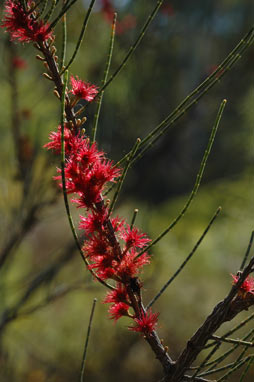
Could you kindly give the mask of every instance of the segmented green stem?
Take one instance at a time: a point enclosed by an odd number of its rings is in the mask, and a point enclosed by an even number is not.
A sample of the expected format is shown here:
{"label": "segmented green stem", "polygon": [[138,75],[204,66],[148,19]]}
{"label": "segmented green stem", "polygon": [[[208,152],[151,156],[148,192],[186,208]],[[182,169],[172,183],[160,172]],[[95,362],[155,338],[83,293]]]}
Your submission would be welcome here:
{"label": "segmented green stem", "polygon": [[215,354],[221,345],[221,343],[216,343],[218,344],[214,346],[214,347],[208,354],[200,365],[195,372],[192,377],[193,380],[207,363],[211,357]]}
{"label": "segmented green stem", "polygon": [[[66,53],[67,34],[67,19],[66,21],[67,16],[66,13],[65,13],[62,18],[62,46],[60,59],[59,63],[60,71],[61,71],[64,65]],[[65,4],[65,0],[63,0],[63,7]]]}
{"label": "segmented green stem", "polygon": [[40,14],[42,15],[46,9],[47,8],[48,0],[43,0],[41,9],[40,10]]}
{"label": "segmented green stem", "polygon": [[184,215],[188,209],[196,194],[199,188],[204,171],[211,150],[220,121],[226,104],[226,100],[223,100],[220,106],[209,140],[203,157],[201,163],[199,171],[196,178],[196,181],[189,197],[186,203],[178,215],[169,226],[140,253],[139,256],[161,240],[179,221]]}
{"label": "segmented green stem", "polygon": [[[234,333],[238,330],[242,328],[244,326],[250,321],[254,318],[254,313],[252,313],[252,314],[238,324],[223,335],[221,338],[224,338],[229,336]],[[209,344],[204,346],[204,349],[208,348],[215,345],[216,343],[217,342],[213,342]]]}
{"label": "segmented green stem", "polygon": [[45,23],[49,20],[53,13],[55,9],[56,5],[56,0],[52,0],[52,3],[50,8],[48,12],[44,18],[44,21]]}
{"label": "segmented green stem", "polygon": [[133,227],[138,213],[140,211],[137,209],[135,209],[133,215],[131,222],[130,229],[132,230]]}
{"label": "segmented green stem", "polygon": [[72,7],[70,6],[73,6],[77,0],[72,0],[71,2],[66,4],[62,9],[58,15],[51,23],[49,27],[49,30],[54,28],[63,15]]}
{"label": "segmented green stem", "polygon": [[[148,149],[150,149],[159,138],[171,127],[192,107],[216,84],[220,81],[220,80],[233,66],[241,57],[244,52],[252,42],[254,38],[254,26],[244,37],[230,53],[223,62],[219,65],[217,70],[213,73],[194,90],[158,125],[141,141],[140,148],[145,146],[141,152],[137,156],[134,160],[135,161],[140,159]],[[116,164],[120,165],[126,160],[128,153]],[[192,100],[193,96],[195,98]]]}
{"label": "segmented green stem", "polygon": [[[114,16],[112,26],[110,42],[109,47],[108,55],[107,59],[104,73],[104,77],[102,81],[102,87],[104,86],[107,80],[111,63],[113,51],[115,36],[117,14],[115,12]],[[102,91],[98,99],[97,109],[94,116],[94,121],[92,130],[91,137],[92,142],[95,142],[98,124],[101,108],[104,92],[105,91]]]}
{"label": "segmented green stem", "polygon": [[[247,356],[246,358],[241,361],[237,363],[235,363],[229,364],[227,368],[230,368],[230,370],[220,378],[216,381],[218,382],[225,381],[230,375],[236,371],[247,362],[251,359],[253,359],[253,356]],[[223,370],[222,367],[221,370]],[[226,368],[225,366],[225,368],[224,371]],[[217,372],[216,370],[215,372]]]}
{"label": "segmented green stem", "polygon": [[87,354],[88,344],[89,341],[92,324],[95,308],[97,300],[96,297],[93,301],[92,309],[91,312],[88,326],[86,338],[84,350],[82,361],[81,369],[80,382],[83,382],[84,380],[84,375],[86,358]]}
{"label": "segmented green stem", "polygon": [[157,13],[161,6],[164,1],[165,0],[159,0],[151,13],[148,17],[139,35],[134,43],[129,49],[126,55],[119,66],[111,76],[109,79],[101,89],[97,96],[98,97],[106,88],[112,82],[125,66],[128,61],[131,57],[142,40],[147,30]]}
{"label": "segmented green stem", "polygon": [[239,382],[242,382],[247,374],[250,367],[254,360],[254,359],[252,356],[249,360],[248,364],[247,364],[245,369],[242,374],[240,379]]}
{"label": "segmented green stem", "polygon": [[179,274],[183,269],[188,262],[192,257],[198,248],[204,238],[214,222],[217,217],[221,211],[221,207],[219,207],[214,215],[210,221],[207,227],[195,245],[193,249],[187,257],[174,274],[164,285],[156,295],[149,303],[146,308],[146,310],[150,308],[159,298],[167,288]]}
{"label": "segmented green stem", "polygon": [[254,238],[254,231],[252,231],[249,243],[245,254],[241,265],[240,268],[241,271],[245,266],[247,260],[252,246]]}
{"label": "segmented green stem", "polygon": [[211,338],[216,340],[216,341],[229,343],[241,345],[249,347],[253,347],[254,344],[252,342],[248,342],[243,340],[239,340],[226,337],[221,337],[216,335],[212,335]]}
{"label": "segmented green stem", "polygon": [[83,40],[84,34],[85,36],[86,29],[90,16],[95,0],[91,0],[91,2],[89,6],[89,8],[86,14],[81,31],[78,41],[73,54],[69,62],[65,68],[64,69],[65,72],[71,65],[75,59],[78,53]]}
{"label": "segmented green stem", "polygon": [[[227,357],[237,349],[238,349],[239,345],[240,344],[236,344],[231,347],[231,348],[221,355],[215,359],[210,362],[205,364],[204,366],[206,367],[210,366],[209,370],[216,367],[217,365],[226,359],[226,357]],[[246,340],[251,336],[254,331],[254,329],[252,329],[241,339],[245,341]],[[219,343],[215,346],[217,346],[221,345],[221,343]],[[254,338],[251,338],[251,342],[253,339]]]}
{"label": "segmented green stem", "polygon": [[213,369],[199,374],[199,377],[201,377],[217,373],[222,371],[227,370],[229,369],[230,370],[215,382],[218,382],[224,380],[226,376],[231,374],[232,373],[240,367],[243,366],[241,365],[247,361],[245,360],[242,362],[237,362],[239,363],[234,362],[230,363],[219,368]]}

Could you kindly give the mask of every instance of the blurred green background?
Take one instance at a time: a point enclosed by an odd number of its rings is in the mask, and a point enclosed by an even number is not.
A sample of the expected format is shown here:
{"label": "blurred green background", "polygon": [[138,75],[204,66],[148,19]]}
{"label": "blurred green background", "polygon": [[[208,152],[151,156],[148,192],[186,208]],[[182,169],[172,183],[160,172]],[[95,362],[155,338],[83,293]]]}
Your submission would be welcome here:
{"label": "blurred green background", "polygon": [[[85,269],[73,242],[64,209],[62,197],[52,180],[57,162],[42,147],[47,141],[49,132],[59,124],[59,104],[52,91],[52,84],[41,76],[43,66],[35,57],[35,49],[29,45],[11,45],[2,29],[0,34],[1,70],[0,74],[1,184],[0,214],[2,255],[7,257],[0,270],[0,381],[57,382],[78,381],[83,349],[93,298],[98,298],[90,341],[86,369],[86,381],[116,381],[155,382],[162,377],[160,366],[141,337],[128,331],[129,320],[123,318],[116,325],[108,319],[107,307],[100,302],[106,293],[100,285],[93,281]],[[219,105],[225,97],[228,101],[198,195],[186,215],[170,233],[152,249],[152,263],[144,272],[144,301],[148,302],[173,273],[193,248],[218,206],[222,206],[222,212],[190,263],[153,307],[160,312],[158,331],[173,358],[178,355],[188,339],[201,324],[217,302],[224,298],[231,285],[231,273],[236,273],[239,268],[253,228],[254,197],[253,178],[254,76],[253,72],[254,50],[251,46],[234,68],[151,149],[130,171],[120,197],[115,213],[130,220],[135,208],[139,209],[137,225],[154,238],[177,216],[192,189]],[[138,135],[142,138],[174,109],[186,95],[211,73],[253,24],[254,4],[252,0],[188,1],[166,1],[149,29],[141,45],[120,75],[105,92],[99,124],[98,144],[114,161],[119,159],[130,149]],[[100,86],[106,60],[111,28],[103,3],[98,0],[79,54],[70,72]],[[154,1],[136,0],[119,0],[111,3],[118,12],[119,25],[116,37],[111,72],[116,69],[154,6]],[[71,58],[89,2],[78,1],[68,15],[68,34],[67,57]],[[88,107],[86,130],[90,134],[95,106]],[[247,312],[222,328],[222,332],[247,316]],[[13,66],[13,60],[16,56],[24,60],[23,64]],[[254,370],[250,370],[246,382],[253,381]],[[241,338],[250,328],[245,328],[235,336]],[[77,224],[80,211],[72,210]],[[239,381],[239,375],[230,377],[230,382]],[[19,162],[15,153],[15,139],[19,152]],[[61,40],[56,40],[57,49],[61,50]],[[14,127],[19,126],[19,141]],[[61,35],[61,25],[56,29]]]}

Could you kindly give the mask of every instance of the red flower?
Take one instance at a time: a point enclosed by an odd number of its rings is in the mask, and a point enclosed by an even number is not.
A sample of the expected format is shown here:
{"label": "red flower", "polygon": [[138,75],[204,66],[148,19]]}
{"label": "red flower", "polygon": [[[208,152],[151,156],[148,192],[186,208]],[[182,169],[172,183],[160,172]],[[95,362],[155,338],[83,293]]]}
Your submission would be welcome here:
{"label": "red flower", "polygon": [[99,152],[97,148],[96,143],[94,143],[90,145],[89,143],[89,139],[85,138],[81,137],[83,138],[80,138],[80,143],[78,148],[77,148],[76,152],[72,152],[78,162],[80,162],[80,164],[83,168],[87,167],[91,164],[93,164],[96,162],[100,162],[103,158],[104,160],[104,154],[103,152]]}
{"label": "red flower", "polygon": [[151,333],[155,328],[157,324],[159,313],[152,313],[152,311],[150,309],[149,312],[141,312],[141,316],[139,318],[135,318],[134,320],[135,322],[135,326],[133,326],[129,327],[129,331],[130,330],[143,333],[146,334]]}
{"label": "red flower", "polygon": [[12,39],[16,39],[22,42],[42,42],[46,40],[52,36],[52,32],[49,28],[49,24],[44,24],[42,20],[38,20],[34,19],[33,12],[25,11],[20,3],[12,0],[7,0],[5,6],[5,17],[1,26],[5,28],[10,34]]}
{"label": "red flower", "polygon": [[[49,150],[51,149],[51,150],[55,151],[56,155],[61,153],[61,127],[59,124],[57,132],[51,132],[49,136],[49,138],[50,142],[49,142],[43,146]],[[74,139],[75,139],[70,129],[66,127],[64,129],[64,137],[65,153],[67,154],[71,153],[74,144],[73,143]]]}
{"label": "red flower", "polygon": [[80,80],[77,75],[75,80],[74,76],[71,76],[71,82],[72,88],[70,92],[78,98],[80,99],[84,99],[89,102],[91,102],[97,94],[98,92],[98,88],[94,85],[92,85],[81,80]]}
{"label": "red flower", "polygon": [[138,254],[135,250],[132,249],[126,253],[120,263],[117,267],[117,275],[118,275],[120,279],[125,280],[128,278],[135,277],[140,271],[143,266],[149,263],[150,263],[149,257],[147,253],[143,253],[140,257],[136,258]]}
{"label": "red flower", "polygon": [[114,276],[116,273],[115,269],[113,268],[115,261],[111,258],[103,256],[98,256],[95,258],[93,258],[94,262],[87,267],[90,269],[98,268],[96,274],[103,280],[110,279],[108,278],[114,279]]}
{"label": "red flower", "polygon": [[[254,294],[254,278],[250,276],[248,276],[241,285],[239,289],[239,291],[243,294],[244,298],[248,292],[249,293]],[[241,276],[231,274],[231,275],[233,278],[233,284],[235,285],[238,281],[240,277]]]}
{"label": "red flower", "polygon": [[125,302],[125,304],[128,300],[128,294],[126,288],[123,284],[119,283],[117,283],[117,287],[116,289],[109,292],[107,294],[104,300],[102,301],[105,303],[114,303]]}
{"label": "red flower", "polygon": [[104,213],[98,213],[94,211],[92,211],[92,213],[87,215],[86,217],[80,215],[80,219],[81,219],[80,223],[79,228],[84,230],[87,235],[91,234],[94,232],[98,232],[102,231],[104,222],[106,217],[106,214]]}
{"label": "red flower", "polygon": [[123,316],[127,316],[129,315],[128,313],[129,305],[126,304],[122,302],[120,302],[115,304],[110,307],[109,312],[111,316],[110,318],[115,320],[116,321]]}
{"label": "red flower", "polygon": [[106,235],[98,235],[98,237],[94,235],[93,234],[85,243],[83,247],[83,251],[85,252],[86,256],[91,258],[94,257],[103,257],[110,258],[110,262],[106,264],[108,265],[106,266],[110,266],[114,257],[111,253],[112,249],[108,244]]}
{"label": "red flower", "polygon": [[147,243],[151,241],[145,234],[141,232],[136,228],[134,227],[131,229],[128,223],[126,228],[122,230],[120,237],[126,242],[126,248],[128,249],[132,247],[143,248]]}

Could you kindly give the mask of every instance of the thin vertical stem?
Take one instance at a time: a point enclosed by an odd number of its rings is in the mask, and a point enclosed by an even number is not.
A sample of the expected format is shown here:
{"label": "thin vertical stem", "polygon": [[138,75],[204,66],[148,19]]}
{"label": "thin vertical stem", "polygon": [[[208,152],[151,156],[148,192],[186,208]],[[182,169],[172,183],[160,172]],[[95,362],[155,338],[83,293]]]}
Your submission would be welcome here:
{"label": "thin vertical stem", "polygon": [[40,14],[42,15],[46,9],[47,8],[48,0],[43,0],[42,6],[40,10]]}
{"label": "thin vertical stem", "polygon": [[157,13],[161,6],[164,1],[165,0],[159,0],[151,13],[148,17],[139,35],[134,43],[129,49],[129,50],[119,66],[112,75],[102,88],[101,88],[99,94],[98,92],[97,97],[101,94],[116,77],[121,71],[125,66],[128,61],[131,57],[142,40],[147,30]]}
{"label": "thin vertical stem", "polygon": [[242,374],[239,382],[243,382],[244,379],[247,374],[250,367],[254,360],[253,356],[251,359],[250,357],[248,364],[247,364],[245,369]]}
{"label": "thin vertical stem", "polygon": [[71,2],[66,4],[66,6],[62,8],[62,9],[58,15],[51,23],[48,29],[50,30],[54,28],[58,22],[64,14],[65,13],[72,7],[70,6],[73,6],[77,0],[72,0]]}
{"label": "thin vertical stem", "polygon": [[137,215],[139,211],[138,209],[135,209],[133,215],[131,222],[130,229],[132,229],[136,219]]}
{"label": "thin vertical stem", "polygon": [[49,20],[53,13],[55,9],[56,5],[56,0],[52,0],[52,3],[50,8],[48,12],[44,18],[44,21],[45,23]]}
{"label": "thin vertical stem", "polygon": [[96,297],[93,301],[92,309],[91,311],[88,328],[87,331],[86,339],[85,344],[82,361],[81,369],[80,382],[84,382],[84,375],[86,358],[88,346],[92,324],[95,308],[97,300]]}
{"label": "thin vertical stem", "polygon": [[[64,64],[66,54],[66,50],[67,34],[67,17],[66,13],[65,13],[62,18],[62,47],[60,59],[59,63],[60,71],[61,71]],[[65,4],[66,0],[63,0],[63,7]]]}
{"label": "thin vertical stem", "polygon": [[73,54],[69,62],[65,68],[64,69],[65,72],[71,65],[75,59],[76,56],[82,43],[84,35],[85,35],[86,29],[90,16],[95,0],[91,0],[91,2],[88,10],[85,17],[81,31],[78,41]]}
{"label": "thin vertical stem", "polygon": [[249,243],[245,254],[241,265],[240,268],[241,271],[245,266],[247,260],[252,246],[254,238],[254,231],[252,231]]}
{"label": "thin vertical stem", "polygon": [[[104,77],[102,81],[102,87],[104,86],[107,80],[110,67],[112,58],[114,43],[115,35],[116,23],[117,15],[115,12],[112,25],[111,37],[110,40],[108,55],[107,59],[104,73]],[[101,108],[104,92],[103,90],[98,98],[98,102],[97,109],[94,116],[94,121],[91,136],[91,142],[95,142],[98,124]]]}

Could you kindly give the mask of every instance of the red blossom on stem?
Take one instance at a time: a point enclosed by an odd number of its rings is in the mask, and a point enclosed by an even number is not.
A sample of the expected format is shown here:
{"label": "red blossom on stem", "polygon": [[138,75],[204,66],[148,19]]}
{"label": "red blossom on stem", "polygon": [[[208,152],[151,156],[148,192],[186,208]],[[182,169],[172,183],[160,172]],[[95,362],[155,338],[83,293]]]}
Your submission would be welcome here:
{"label": "red blossom on stem", "polygon": [[96,86],[89,83],[87,83],[79,79],[77,75],[75,80],[75,76],[71,76],[71,83],[72,89],[69,91],[79,99],[83,99],[89,102],[91,102],[97,94],[98,93],[98,89]]}
{"label": "red blossom on stem", "polygon": [[129,330],[138,332],[146,334],[152,333],[151,332],[156,329],[155,328],[157,324],[158,318],[159,313],[152,313],[151,309],[147,312],[143,312],[142,310],[140,317],[136,318],[134,318],[135,324],[135,326],[131,326],[130,325]]}
{"label": "red blossom on stem", "polygon": [[[114,166],[112,162],[107,160],[104,153],[98,150],[95,143],[91,144],[88,138],[84,135],[76,134],[66,125],[64,129],[64,141],[66,158],[65,167],[65,181],[67,194],[76,194],[77,198],[71,200],[79,206],[88,210],[87,216],[81,216],[80,227],[87,237],[82,250],[89,262],[88,268],[95,271],[96,275],[102,280],[110,279],[117,282],[116,288],[107,295],[104,302],[113,304],[109,309],[110,317],[116,321],[123,316],[133,317],[127,312],[132,305],[127,286],[131,278],[136,277],[144,266],[150,262],[150,258],[146,252],[139,256],[137,249],[145,247],[150,241],[148,237],[135,227],[130,227],[124,220],[117,217],[113,218],[109,216],[108,207],[103,204],[102,193],[108,182],[115,182],[121,173],[120,169]],[[136,326],[131,330],[148,332],[152,330],[157,320],[157,316],[149,313],[139,318],[140,322],[136,320]],[[49,135],[50,142],[44,146],[58,154],[61,152],[61,129],[59,125],[57,131]],[[55,176],[56,180],[62,181],[62,175]],[[123,241],[123,248],[121,248],[119,239]],[[114,238],[112,241],[112,229]],[[61,169],[57,170],[61,174]]]}
{"label": "red blossom on stem", "polygon": [[[136,227],[130,227],[124,220],[117,217],[112,217],[102,195],[109,182],[115,182],[120,176],[122,171],[107,159],[104,152],[99,151],[95,143],[91,144],[89,138],[79,132],[75,132],[67,123],[64,127],[65,167],[65,185],[67,194],[76,194],[75,198],[70,200],[80,208],[84,208],[88,211],[86,216],[81,215],[79,228],[84,231],[86,238],[82,250],[89,263],[88,269],[92,270],[101,280],[113,280],[116,284],[115,289],[108,293],[103,302],[112,304],[109,309],[110,317],[116,321],[123,316],[134,317],[128,312],[131,307],[137,309],[133,305],[133,296],[128,293],[133,293],[129,287],[131,278],[138,276],[144,265],[150,263],[150,258],[146,252],[139,256],[138,249],[143,248],[150,242],[149,238]],[[97,88],[71,76],[72,89],[71,93],[78,98],[82,98],[91,101],[97,93]],[[157,316],[149,313],[139,318],[143,329],[139,330],[138,320],[132,330],[147,332],[151,331],[157,321]],[[49,141],[44,147],[51,150],[57,154],[61,154],[61,126],[58,126],[57,131],[50,134]],[[62,180],[61,169],[57,169],[59,175],[54,178],[60,182],[60,187]]]}
{"label": "red blossom on stem", "polygon": [[143,247],[151,241],[145,234],[141,232],[135,227],[129,228],[131,227],[127,224],[125,229],[122,229],[122,231],[120,237],[124,240],[126,244],[126,248],[128,249],[131,247],[143,248]]}
{"label": "red blossom on stem", "polygon": [[[244,281],[239,288],[239,292],[245,297],[247,293],[249,293],[254,294],[254,278],[250,276],[248,276]],[[240,277],[241,276],[231,274],[231,275],[233,279],[233,284],[235,285],[238,281]]]}
{"label": "red blossom on stem", "polygon": [[143,266],[150,263],[150,258],[147,253],[143,253],[140,257],[137,258],[138,253],[134,250],[132,249],[125,254],[120,262],[117,267],[117,274],[121,279],[126,280],[129,278],[133,278],[139,274]]}
{"label": "red blossom on stem", "polygon": [[[17,40],[21,42],[43,42],[47,40],[52,36],[52,32],[49,28],[49,24],[44,24],[42,20],[37,20],[31,10],[25,10],[19,1],[7,0],[5,4],[5,8],[4,10],[5,16],[2,23],[1,27],[5,28],[10,34],[12,40]],[[30,5],[28,1],[28,9]]]}
{"label": "red blossom on stem", "polygon": [[112,303],[125,302],[125,304],[128,300],[128,294],[125,285],[121,284],[122,283],[117,283],[117,285],[116,289],[109,292],[107,294],[104,300],[102,301],[105,303]]}
{"label": "red blossom on stem", "polygon": [[[49,136],[49,142],[42,147],[49,149],[47,150],[53,150],[56,154],[60,154],[61,152],[61,127],[59,124],[57,132],[51,132]],[[65,127],[64,130],[64,138],[65,154],[70,154],[72,150],[75,138],[73,134],[69,128]]]}
{"label": "red blossom on stem", "polygon": [[129,316],[128,309],[129,311],[129,305],[126,304],[122,302],[120,302],[115,304],[110,307],[109,312],[111,317],[110,318],[115,320],[116,321],[123,316]]}

